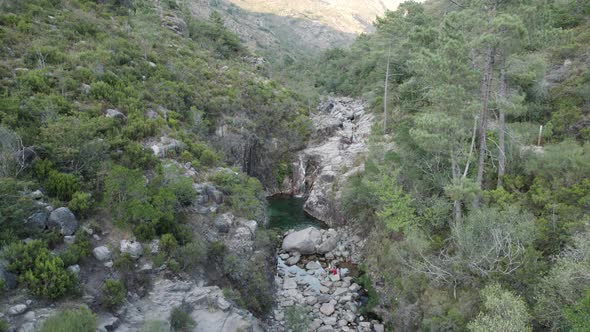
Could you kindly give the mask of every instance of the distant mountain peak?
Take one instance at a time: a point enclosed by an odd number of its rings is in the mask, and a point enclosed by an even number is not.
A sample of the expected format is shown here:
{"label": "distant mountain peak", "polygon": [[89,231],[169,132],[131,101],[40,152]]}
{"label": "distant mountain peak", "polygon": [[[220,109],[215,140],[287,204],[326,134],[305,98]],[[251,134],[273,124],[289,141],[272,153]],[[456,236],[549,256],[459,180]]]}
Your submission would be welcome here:
{"label": "distant mountain peak", "polygon": [[325,25],[336,30],[346,33],[356,34],[370,31],[372,23],[376,17],[384,14],[386,10],[394,10],[403,0],[300,0],[296,1],[288,0],[227,0],[242,9],[252,12],[276,15],[279,16],[311,20]]}

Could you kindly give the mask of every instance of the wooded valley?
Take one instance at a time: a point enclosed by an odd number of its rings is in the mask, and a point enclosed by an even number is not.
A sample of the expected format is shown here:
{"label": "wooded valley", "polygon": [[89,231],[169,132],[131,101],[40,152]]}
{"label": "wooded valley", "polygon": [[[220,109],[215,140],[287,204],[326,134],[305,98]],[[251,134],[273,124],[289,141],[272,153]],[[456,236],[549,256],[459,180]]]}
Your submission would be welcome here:
{"label": "wooded valley", "polygon": [[[278,51],[263,58],[224,23],[225,12],[212,11],[208,20],[193,16],[190,0],[0,0],[0,314],[0,331],[93,331],[100,327],[104,312],[119,317],[122,307],[147,296],[157,278],[215,285],[241,316],[265,321],[275,306],[276,249],[282,234],[267,225],[266,197],[280,192],[294,176],[297,153],[316,140],[312,116],[323,111],[316,106],[326,97],[347,96],[362,99],[373,120],[367,154],[352,162],[360,171],[333,181],[343,192],[337,198],[341,226],[354,228],[365,243],[360,268],[368,297],[362,313],[383,323],[387,331],[589,331],[590,321],[590,2],[583,0],[438,0],[405,3],[376,20],[373,32],[360,34],[351,46],[314,53]],[[190,310],[178,304],[163,324],[120,319],[133,331],[195,331],[207,325],[191,318]],[[60,310],[28,324],[16,307],[30,297],[38,313],[55,302]],[[288,318],[283,330],[308,331],[308,327]],[[129,249],[139,242],[140,254]],[[150,264],[149,272],[141,274],[144,264]]]}

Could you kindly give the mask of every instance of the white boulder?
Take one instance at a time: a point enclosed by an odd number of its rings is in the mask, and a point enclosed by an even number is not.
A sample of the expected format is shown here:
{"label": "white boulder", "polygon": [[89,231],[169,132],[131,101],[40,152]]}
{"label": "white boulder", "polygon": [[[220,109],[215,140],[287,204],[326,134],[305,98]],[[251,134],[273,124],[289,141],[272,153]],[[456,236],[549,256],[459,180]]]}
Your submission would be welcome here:
{"label": "white boulder", "polygon": [[321,242],[322,238],[321,234],[319,230],[313,227],[308,227],[308,228],[288,234],[283,240],[282,247],[283,251],[296,251],[302,254],[312,254],[316,252],[316,248]]}

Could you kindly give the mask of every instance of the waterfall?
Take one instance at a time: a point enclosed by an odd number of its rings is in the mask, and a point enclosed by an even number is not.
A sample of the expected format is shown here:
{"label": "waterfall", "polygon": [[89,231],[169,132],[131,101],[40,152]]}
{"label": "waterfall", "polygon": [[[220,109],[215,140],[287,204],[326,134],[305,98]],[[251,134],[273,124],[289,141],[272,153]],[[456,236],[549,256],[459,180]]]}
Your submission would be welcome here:
{"label": "waterfall", "polygon": [[305,160],[304,159],[304,154],[300,153],[298,156],[298,160],[295,164],[295,166],[293,169],[293,194],[298,197],[304,196],[305,192],[306,170]]}

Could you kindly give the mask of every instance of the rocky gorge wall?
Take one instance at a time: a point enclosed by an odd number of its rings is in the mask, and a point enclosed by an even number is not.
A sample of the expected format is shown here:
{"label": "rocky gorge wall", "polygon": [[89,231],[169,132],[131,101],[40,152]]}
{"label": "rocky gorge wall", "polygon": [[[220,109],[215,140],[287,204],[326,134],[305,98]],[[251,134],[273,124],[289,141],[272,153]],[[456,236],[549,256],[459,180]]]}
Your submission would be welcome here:
{"label": "rocky gorge wall", "polygon": [[364,157],[368,151],[368,141],[374,116],[365,111],[365,105],[362,100],[345,97],[330,97],[320,103],[317,113],[311,116],[314,127],[313,138],[306,148],[298,152],[292,165],[293,173],[284,179],[281,188],[281,193],[307,197],[304,208],[307,213],[331,226],[341,225],[346,221],[340,212],[339,203],[344,183],[348,177],[364,169]]}
{"label": "rocky gorge wall", "polygon": [[[294,327],[309,331],[384,331],[384,326],[380,321],[368,319],[362,312],[364,302],[363,295],[368,291],[355,282],[358,275],[348,269],[357,270],[362,260],[362,252],[365,242],[352,227],[346,225],[346,220],[340,211],[340,197],[347,178],[364,169],[364,157],[368,151],[368,141],[374,116],[365,112],[365,104],[361,100],[343,97],[332,97],[321,102],[316,113],[311,116],[314,127],[313,137],[306,148],[298,152],[292,164],[292,174],[283,180],[280,193],[305,197],[304,212],[332,227],[327,230],[310,227],[302,230],[285,232],[277,259],[277,274],[275,278],[277,303],[268,324],[271,331],[284,331]],[[334,267],[338,267],[336,276],[331,272]]]}

